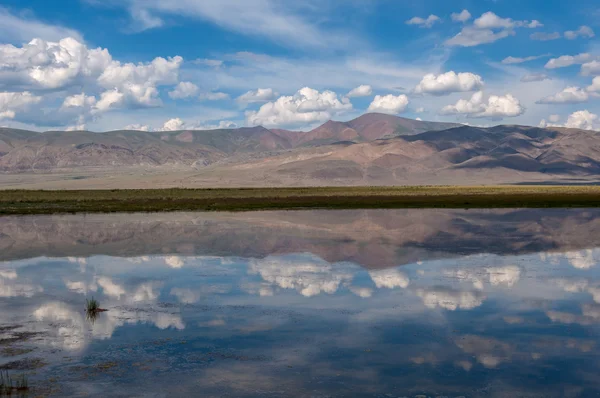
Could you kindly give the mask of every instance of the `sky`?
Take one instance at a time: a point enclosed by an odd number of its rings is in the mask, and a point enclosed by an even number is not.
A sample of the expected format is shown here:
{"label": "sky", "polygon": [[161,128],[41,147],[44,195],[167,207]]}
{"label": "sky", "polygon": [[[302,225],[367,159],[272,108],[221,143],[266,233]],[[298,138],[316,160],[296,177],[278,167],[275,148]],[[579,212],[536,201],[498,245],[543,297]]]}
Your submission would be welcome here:
{"label": "sky", "polygon": [[454,0],[143,0],[0,0],[0,126],[37,130],[80,130],[101,131],[132,129],[152,131],[260,126],[307,131],[331,119],[345,121],[372,111],[425,120],[454,122],[482,126],[513,124],[573,127],[600,131],[600,4],[595,0]]}

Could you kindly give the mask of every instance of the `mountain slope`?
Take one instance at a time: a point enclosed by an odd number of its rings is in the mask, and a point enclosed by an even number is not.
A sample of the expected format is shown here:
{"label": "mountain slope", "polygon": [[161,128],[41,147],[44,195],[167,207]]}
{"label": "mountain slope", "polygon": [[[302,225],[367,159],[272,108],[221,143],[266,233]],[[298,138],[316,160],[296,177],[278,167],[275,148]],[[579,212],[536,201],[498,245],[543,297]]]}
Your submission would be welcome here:
{"label": "mountain slope", "polygon": [[[40,172],[88,174],[90,178],[73,184],[84,187],[90,184],[106,186],[100,177],[93,177],[99,170],[117,177],[131,175],[149,175],[144,183],[141,177],[131,183],[142,186],[203,186],[363,185],[505,183],[538,182],[595,182],[600,174],[600,133],[585,130],[504,125],[487,128],[419,121],[378,114],[367,114],[348,122],[330,121],[311,131],[303,132],[259,127],[202,131],[191,130],[167,132],[115,131],[105,133],[77,132],[54,132],[38,133],[6,129],[0,129],[0,170],[6,174]],[[110,183],[129,187],[130,183],[116,179]],[[7,178],[3,181],[25,181],[23,177]],[[49,179],[42,186],[55,187]],[[12,186],[6,182],[2,186]]]}

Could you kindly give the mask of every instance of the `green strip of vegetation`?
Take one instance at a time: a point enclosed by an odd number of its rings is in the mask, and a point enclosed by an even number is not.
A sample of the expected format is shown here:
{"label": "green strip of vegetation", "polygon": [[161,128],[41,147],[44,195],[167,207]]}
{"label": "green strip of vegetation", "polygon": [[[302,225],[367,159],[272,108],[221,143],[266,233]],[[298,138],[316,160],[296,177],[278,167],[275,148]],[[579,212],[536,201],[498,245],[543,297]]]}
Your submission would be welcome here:
{"label": "green strip of vegetation", "polygon": [[330,187],[294,188],[189,189],[109,190],[77,190],[55,191],[11,190],[0,191],[0,215],[108,212],[208,211],[237,211],[279,209],[316,209],[397,208],[493,208],[526,207],[600,207],[600,187],[594,186],[484,186],[480,187],[464,186],[407,186],[403,187]]}

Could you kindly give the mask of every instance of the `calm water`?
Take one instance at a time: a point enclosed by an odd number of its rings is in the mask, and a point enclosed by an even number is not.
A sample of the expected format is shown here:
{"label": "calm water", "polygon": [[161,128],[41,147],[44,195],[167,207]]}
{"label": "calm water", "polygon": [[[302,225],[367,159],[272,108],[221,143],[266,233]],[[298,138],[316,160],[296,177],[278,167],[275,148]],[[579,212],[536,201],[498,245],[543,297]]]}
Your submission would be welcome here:
{"label": "calm water", "polygon": [[[30,396],[78,396],[327,397],[350,396],[387,397],[588,397],[600,394],[600,210],[397,210],[228,213],[202,213],[17,217],[0,218],[0,366],[14,375],[29,374]],[[93,321],[84,314],[85,299],[95,297],[106,310]]]}

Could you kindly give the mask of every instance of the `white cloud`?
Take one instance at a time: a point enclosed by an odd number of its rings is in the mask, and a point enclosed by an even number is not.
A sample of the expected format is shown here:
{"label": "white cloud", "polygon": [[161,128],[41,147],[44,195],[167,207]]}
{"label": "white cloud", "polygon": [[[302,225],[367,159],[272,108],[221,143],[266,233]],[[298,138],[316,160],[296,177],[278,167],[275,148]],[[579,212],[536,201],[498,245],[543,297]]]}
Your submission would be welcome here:
{"label": "white cloud", "polygon": [[131,124],[124,127],[123,130],[127,130],[144,131],[151,131],[151,127],[147,125],[137,124]]}
{"label": "white cloud", "polygon": [[397,287],[404,288],[408,287],[410,280],[408,276],[404,273],[396,269],[386,269],[388,270],[374,271],[369,271],[369,275],[378,289],[385,288],[392,289]]}
{"label": "white cloud", "polygon": [[464,9],[459,13],[452,13],[451,16],[452,21],[457,22],[463,22],[463,23],[467,21],[471,18],[471,14],[468,10]]}
{"label": "white cloud", "polygon": [[516,27],[516,22],[509,18],[502,18],[492,12],[486,12],[474,21],[473,25],[480,29],[494,29],[499,28],[508,29]]}
{"label": "white cloud", "polygon": [[522,82],[538,82],[546,80],[551,80],[551,77],[543,73],[531,73],[523,76],[520,80]]}
{"label": "white cloud", "polygon": [[551,59],[546,63],[545,68],[549,69],[553,69],[566,67],[577,64],[583,64],[591,61],[595,58],[591,54],[587,53],[583,53],[573,56],[565,55],[555,58]]}
{"label": "white cloud", "polygon": [[367,110],[369,112],[376,112],[390,114],[398,114],[404,111],[408,105],[409,101],[407,96],[403,94],[396,96],[389,94],[384,96],[378,95],[373,99]]}
{"label": "white cloud", "polygon": [[530,35],[530,39],[540,41],[548,41],[555,40],[561,38],[561,34],[558,32],[547,33],[545,32],[535,32]]}
{"label": "white cloud", "polygon": [[553,95],[543,98],[535,103],[542,104],[569,104],[580,103],[588,101],[589,97],[588,93],[582,88],[573,86],[574,87],[567,87],[562,91]]}
{"label": "white cloud", "polygon": [[416,293],[423,301],[426,307],[434,309],[438,307],[449,310],[454,311],[458,309],[472,309],[480,306],[485,298],[480,292],[469,292],[457,291],[449,288],[437,287],[438,288],[417,289]]}
{"label": "white cloud", "polygon": [[361,97],[368,96],[372,95],[372,87],[369,85],[361,85],[357,87],[356,87],[349,92],[346,96],[350,98],[355,97]]}
{"label": "white cloud", "polygon": [[502,96],[492,95],[485,102],[483,92],[480,91],[473,94],[469,100],[461,99],[454,105],[445,106],[441,111],[442,114],[464,114],[473,117],[487,117],[492,118],[515,117],[524,113],[525,109],[520,103],[518,99],[509,94]]}
{"label": "white cloud", "polygon": [[113,282],[111,278],[107,277],[102,277],[98,278],[97,283],[103,290],[104,294],[112,297],[119,298],[126,293],[125,289],[119,284]]}
{"label": "white cloud", "polygon": [[115,89],[111,90],[108,90],[102,93],[99,100],[96,102],[95,109],[99,112],[104,112],[116,108],[120,107],[124,102],[124,94]]}
{"label": "white cloud", "polygon": [[204,93],[201,93],[198,98],[200,100],[215,101],[224,100],[229,98],[229,95],[227,93],[219,92],[208,92]]}
{"label": "white cloud", "polygon": [[59,26],[46,24],[40,21],[35,19],[17,16],[10,13],[6,8],[0,7],[0,41],[5,42],[20,43],[27,42],[36,37],[41,37],[51,41],[56,41],[66,37],[74,37],[81,41],[81,36],[77,31]]}
{"label": "white cloud", "polygon": [[257,103],[268,102],[274,100],[280,94],[271,88],[259,88],[255,90],[248,91],[241,95],[236,99],[238,102],[248,104],[253,103]]}
{"label": "white cloud", "polygon": [[329,120],[335,115],[352,109],[352,105],[347,98],[340,99],[336,93],[328,90],[321,92],[305,86],[292,96],[282,96],[273,102],[269,102],[261,106],[259,110],[246,112],[246,120],[249,125],[257,125],[274,126],[283,125],[306,124]]}
{"label": "white cloud", "polygon": [[199,90],[198,86],[191,82],[179,82],[175,89],[168,93],[169,97],[173,99],[183,99],[195,96]]}
{"label": "white cloud", "polygon": [[197,292],[187,288],[171,288],[170,294],[177,297],[180,302],[186,304],[192,304],[197,302],[200,298],[200,294]]}
{"label": "white cloud", "polygon": [[260,260],[252,260],[249,265],[248,273],[259,275],[262,279],[275,287],[286,289],[294,289],[307,298],[318,295],[322,293],[333,294],[338,290],[340,286],[348,286],[353,277],[352,273],[342,267],[334,266],[315,256],[302,254],[303,255],[277,256],[270,256]]}
{"label": "white cloud", "polygon": [[470,26],[466,26],[458,34],[445,42],[446,46],[452,46],[471,47],[491,43],[504,38],[515,35],[514,30],[503,30],[495,32],[491,29],[481,29]]}
{"label": "white cloud", "polygon": [[407,21],[406,20],[406,24],[411,25],[418,25],[419,27],[426,28],[430,28],[436,23],[441,22],[441,20],[438,16],[431,14],[433,15],[429,15],[426,19],[419,17],[414,17]]}
{"label": "white cloud", "polygon": [[7,119],[14,119],[18,111],[27,109],[30,105],[39,103],[43,99],[28,92],[0,92],[0,120]]}
{"label": "white cloud", "polygon": [[144,64],[122,63],[118,61],[112,61],[104,70],[98,79],[98,83],[103,87],[107,89],[115,89],[124,95],[124,101],[140,106],[157,106],[161,104],[158,94],[157,86],[162,85],[171,85],[177,83],[179,69],[183,61],[183,57],[177,56],[166,59],[161,57],[155,58],[152,62]]}
{"label": "white cloud", "polygon": [[[164,260],[167,265],[172,268],[182,268],[184,264],[183,259],[179,256],[167,256]],[[171,119],[165,123],[165,126],[172,127],[172,130],[180,130],[180,126],[183,124],[180,119]],[[165,131],[171,131],[170,129]]]}
{"label": "white cloud", "polygon": [[90,107],[96,105],[96,98],[93,96],[88,96],[84,93],[79,94],[66,97],[62,104],[62,108],[71,108]]}
{"label": "white cloud", "polygon": [[84,44],[73,38],[69,37],[56,42],[48,42],[41,39],[34,39],[21,47],[17,47],[10,45],[0,45],[0,58],[4,70],[9,71],[1,75],[0,83],[28,85],[32,88],[47,88],[52,89],[65,87],[87,77],[94,78],[100,75],[104,69],[110,65],[112,58],[106,49],[88,49]]}
{"label": "white cloud", "polygon": [[550,54],[546,54],[544,55],[534,56],[522,57],[524,58],[510,56],[502,60],[503,65],[504,64],[517,64],[526,62],[546,57],[550,56],[548,55]]}
{"label": "white cloud", "polygon": [[600,75],[600,61],[596,60],[582,64],[581,70],[581,74],[584,76],[595,75]]}
{"label": "white cloud", "polygon": [[[592,113],[587,110],[579,110],[569,115],[567,122],[563,124],[559,123],[560,118],[556,115],[551,115],[548,122],[544,119],[541,120],[539,126],[543,128],[548,127],[562,127],[589,130],[600,130],[600,119],[598,115]],[[564,255],[571,264],[576,268],[584,269],[588,268],[595,263],[593,253],[584,251],[578,252],[569,252],[559,255]]]}
{"label": "white cloud", "polygon": [[453,71],[450,71],[439,75],[431,74],[425,75],[419,84],[415,87],[414,92],[419,94],[422,93],[426,93],[436,95],[443,95],[455,92],[465,92],[478,90],[482,88],[484,84],[483,79],[478,75],[469,72],[457,73]]}
{"label": "white cloud", "polygon": [[[569,116],[567,121],[564,127],[591,130],[596,130],[600,129],[600,125],[598,123],[599,119],[598,115],[592,113],[587,110],[582,110],[573,113]],[[588,264],[590,264],[590,262],[582,260],[585,256],[578,254],[574,254],[570,256],[571,263],[577,268],[589,268]]]}
{"label": "white cloud", "polygon": [[419,108],[415,109],[415,112],[418,113],[423,113],[425,112],[425,108],[423,107],[417,107]]}
{"label": "white cloud", "polygon": [[348,289],[354,294],[362,298],[368,298],[372,296],[373,292],[373,290],[369,288],[352,286]]}
{"label": "white cloud", "polygon": [[598,77],[594,77],[592,81],[592,84],[585,89],[589,92],[596,93],[600,93],[600,76],[596,76]]}
{"label": "white cloud", "polygon": [[580,28],[576,31],[567,31],[564,33],[564,37],[569,40],[573,40],[579,38],[577,37],[589,38],[593,38],[595,35],[593,29],[588,26],[583,25],[583,26],[578,27]]}

